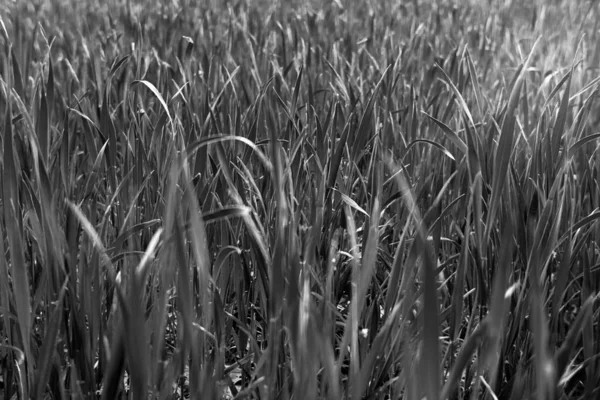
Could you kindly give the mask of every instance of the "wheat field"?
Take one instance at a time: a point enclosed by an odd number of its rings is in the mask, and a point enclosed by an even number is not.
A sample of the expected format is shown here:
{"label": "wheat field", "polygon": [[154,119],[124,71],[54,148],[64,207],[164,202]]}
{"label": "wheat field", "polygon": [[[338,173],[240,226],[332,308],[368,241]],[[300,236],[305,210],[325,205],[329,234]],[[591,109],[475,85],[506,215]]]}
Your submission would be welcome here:
{"label": "wheat field", "polygon": [[598,99],[600,75],[599,1],[551,0],[456,1],[446,0],[165,1],[153,0],[5,0],[0,9],[0,400],[27,399],[538,399],[592,399],[600,397],[598,289],[600,285],[600,171]]}

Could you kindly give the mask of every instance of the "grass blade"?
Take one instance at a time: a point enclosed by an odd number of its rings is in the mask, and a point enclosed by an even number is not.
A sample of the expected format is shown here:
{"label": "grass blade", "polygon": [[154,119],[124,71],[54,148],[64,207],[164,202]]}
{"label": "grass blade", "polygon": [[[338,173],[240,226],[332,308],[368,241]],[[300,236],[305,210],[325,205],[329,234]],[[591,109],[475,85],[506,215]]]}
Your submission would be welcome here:
{"label": "grass blade", "polygon": [[494,171],[491,191],[492,195],[489,207],[488,215],[486,221],[486,231],[484,237],[484,242],[487,242],[492,228],[495,224],[496,214],[499,207],[502,196],[501,195],[506,179],[511,155],[513,150],[514,134],[516,119],[516,113],[523,83],[524,76],[524,72],[527,68],[537,45],[539,38],[535,43],[526,59],[521,65],[515,78],[515,83],[512,89],[505,112],[497,147],[494,153]]}

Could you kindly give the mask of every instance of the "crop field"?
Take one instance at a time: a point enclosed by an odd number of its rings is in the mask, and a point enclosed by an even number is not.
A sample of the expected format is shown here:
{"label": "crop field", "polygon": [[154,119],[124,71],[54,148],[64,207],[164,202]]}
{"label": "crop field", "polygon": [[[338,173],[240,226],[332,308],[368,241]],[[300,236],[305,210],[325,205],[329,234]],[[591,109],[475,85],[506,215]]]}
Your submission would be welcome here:
{"label": "crop field", "polygon": [[600,335],[598,297],[600,274],[600,1],[552,0],[453,1],[447,0],[231,0],[227,1],[155,0],[2,0],[0,8],[0,399],[430,399],[600,399]]}

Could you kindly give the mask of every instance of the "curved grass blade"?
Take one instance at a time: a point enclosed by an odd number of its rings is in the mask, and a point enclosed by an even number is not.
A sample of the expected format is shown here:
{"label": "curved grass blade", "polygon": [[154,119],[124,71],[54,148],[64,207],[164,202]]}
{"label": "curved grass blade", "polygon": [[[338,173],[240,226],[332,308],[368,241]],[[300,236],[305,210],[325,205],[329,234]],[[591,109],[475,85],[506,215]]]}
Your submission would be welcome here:
{"label": "curved grass blade", "polygon": [[570,147],[568,151],[568,155],[569,157],[573,157],[577,151],[590,142],[600,138],[600,133],[596,134],[589,135],[579,140]]}
{"label": "curved grass blade", "polygon": [[406,152],[408,152],[410,148],[411,148],[417,144],[420,143],[428,144],[439,149],[440,150],[448,157],[452,160],[455,161],[455,159],[453,155],[442,145],[434,141],[426,139],[417,139],[409,143],[409,144],[406,149]]}
{"label": "curved grass blade", "polygon": [[210,136],[193,143],[187,146],[186,153],[186,157],[189,157],[200,148],[211,144],[220,143],[228,141],[238,141],[243,143],[250,147],[258,156],[261,161],[265,167],[269,172],[272,172],[273,168],[272,164],[267,157],[259,148],[255,143],[245,137],[232,135],[213,135],[215,136]]}
{"label": "curved grass blade", "polygon": [[156,87],[150,82],[146,80],[136,80],[131,83],[131,87],[135,86],[139,84],[142,84],[148,88],[154,95],[159,101],[165,112],[170,122],[172,123],[173,121],[166,102]]}

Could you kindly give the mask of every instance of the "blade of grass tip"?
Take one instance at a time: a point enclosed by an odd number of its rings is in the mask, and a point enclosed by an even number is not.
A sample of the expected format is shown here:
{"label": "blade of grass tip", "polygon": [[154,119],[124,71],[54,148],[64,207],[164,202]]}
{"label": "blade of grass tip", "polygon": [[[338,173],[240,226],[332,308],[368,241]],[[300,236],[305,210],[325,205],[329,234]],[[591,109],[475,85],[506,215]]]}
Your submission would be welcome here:
{"label": "blade of grass tip", "polygon": [[[422,354],[420,371],[424,378],[420,386],[425,388],[427,399],[439,399],[440,393],[439,387],[441,374],[440,373],[439,324],[436,270],[436,263],[427,238],[427,230],[419,213],[414,196],[403,173],[399,173],[394,177],[401,193],[403,200],[417,227],[416,248],[422,259],[422,271],[424,284],[423,293],[424,299],[423,303]],[[398,169],[394,165],[393,161],[387,160],[392,174]]]}
{"label": "blade of grass tip", "polygon": [[352,198],[345,194],[334,188],[332,188],[334,191],[339,193],[343,202],[351,208],[361,213],[367,217],[369,217],[369,214],[355,201]]}
{"label": "blade of grass tip", "polygon": [[[11,111],[10,102],[7,102],[4,133],[4,147],[3,151],[4,161],[3,203],[5,227],[7,235],[11,261],[10,265],[13,282],[13,295],[15,300],[18,325],[28,367],[33,368],[33,362],[30,345],[31,333],[31,320],[30,289],[26,263],[24,257],[24,251],[18,218],[20,211],[18,195],[17,176],[15,164],[11,118]],[[29,393],[28,379],[34,378],[26,373],[23,384],[24,390],[23,397],[28,399]]]}
{"label": "blade of grass tip", "polygon": [[33,391],[36,399],[40,399],[44,397],[45,390],[48,383],[53,362],[52,358],[55,353],[57,340],[59,329],[62,323],[62,318],[64,310],[63,301],[64,295],[69,281],[65,280],[59,293],[58,298],[54,305],[54,309],[49,321],[38,359],[37,366],[37,371]]}
{"label": "blade of grass tip", "polygon": [[524,73],[527,69],[538,44],[540,40],[539,37],[534,44],[529,54],[524,62],[520,66],[515,79],[515,83],[510,94],[509,99],[502,124],[500,136],[498,140],[498,145],[494,154],[494,163],[492,183],[491,197],[488,214],[486,222],[486,230],[484,235],[483,242],[487,243],[491,233],[492,229],[495,225],[496,214],[502,197],[501,193],[505,183],[511,155],[513,150],[514,133],[516,120],[516,112],[521,92],[522,85],[524,77]]}

